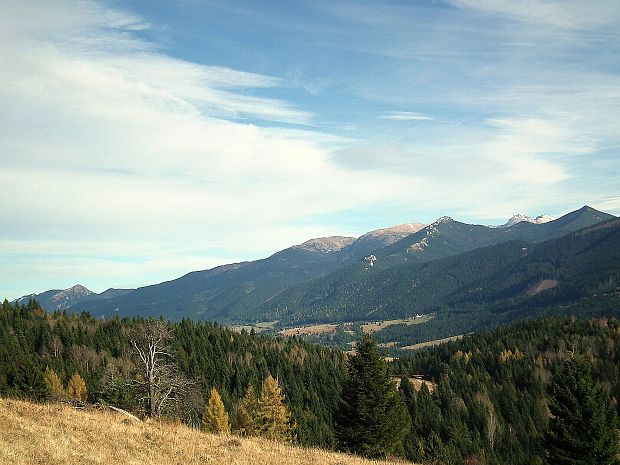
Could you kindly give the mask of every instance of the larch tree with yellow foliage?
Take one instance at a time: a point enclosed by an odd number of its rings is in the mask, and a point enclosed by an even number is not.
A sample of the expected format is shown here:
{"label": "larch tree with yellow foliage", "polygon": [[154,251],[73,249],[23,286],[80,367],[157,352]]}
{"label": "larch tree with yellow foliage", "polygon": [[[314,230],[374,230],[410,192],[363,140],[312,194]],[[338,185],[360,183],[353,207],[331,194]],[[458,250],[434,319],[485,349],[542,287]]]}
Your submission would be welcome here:
{"label": "larch tree with yellow foliage", "polygon": [[71,378],[67,386],[67,396],[70,401],[86,402],[87,397],[87,390],[86,385],[82,377],[76,372]]}
{"label": "larch tree with yellow foliage", "polygon": [[66,395],[64,388],[56,372],[52,369],[46,368],[43,378],[46,391],[46,396],[48,400],[55,401],[59,401],[64,399]]}
{"label": "larch tree with yellow foliage", "polygon": [[250,386],[237,411],[237,431],[243,434],[262,437],[283,442],[293,442],[293,427],[290,421],[290,413],[285,404],[281,388],[273,377],[269,374],[263,383],[260,395],[257,399],[253,386]]}
{"label": "larch tree with yellow foliage", "polygon": [[224,405],[220,396],[216,389],[212,388],[210,392],[210,397],[203,413],[202,430],[209,432],[219,434],[226,433],[224,434],[230,433],[230,426],[228,413],[226,411]]}
{"label": "larch tree with yellow foliage", "polygon": [[258,403],[257,421],[260,436],[284,442],[292,442],[292,428],[290,422],[290,414],[285,404],[281,388],[273,377],[270,374],[264,381]]}
{"label": "larch tree with yellow foliage", "polygon": [[235,431],[238,433],[243,435],[254,436],[258,435],[258,426],[256,421],[258,410],[258,399],[254,388],[251,384],[248,388],[244,397],[239,404],[236,415],[236,426]]}

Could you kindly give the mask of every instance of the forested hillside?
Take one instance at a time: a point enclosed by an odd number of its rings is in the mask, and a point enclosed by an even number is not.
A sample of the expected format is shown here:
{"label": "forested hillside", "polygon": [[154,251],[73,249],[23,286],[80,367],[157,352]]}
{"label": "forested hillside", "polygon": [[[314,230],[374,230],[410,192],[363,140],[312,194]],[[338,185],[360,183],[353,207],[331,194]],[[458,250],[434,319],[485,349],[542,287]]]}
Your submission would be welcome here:
{"label": "forested hillside", "polygon": [[615,313],[618,306],[620,286],[620,220],[615,219],[542,243],[512,241],[424,263],[406,263],[382,270],[361,263],[338,271],[326,277],[295,287],[273,299],[265,305],[266,319],[282,319],[295,322],[377,320],[410,316],[420,313],[436,313],[436,318],[426,324],[408,328],[393,326],[381,334],[382,339],[397,331],[411,330],[408,340],[400,340],[404,346],[417,337],[427,340],[475,331],[517,319],[548,315],[569,315],[594,316]]}
{"label": "forested hillside", "polygon": [[463,223],[448,217],[443,217],[419,231],[377,251],[377,267],[384,269],[407,262],[426,262],[509,241],[540,242],[560,237],[570,233],[614,218],[613,216],[596,210],[588,206],[584,206],[557,219],[540,224],[523,221],[501,228]]}
{"label": "forested hillside", "polygon": [[[346,354],[297,341],[235,332],[219,326],[188,321],[166,324],[159,320],[127,319],[95,320],[87,314],[46,313],[32,300],[26,307],[3,302],[0,313],[0,396],[48,401],[67,397],[120,407],[139,415],[148,414],[148,402],[138,388],[144,381],[139,369],[140,361],[133,350],[136,333],[151,325],[171,332],[168,351],[179,371],[173,378],[171,397],[156,414],[178,419],[194,427],[204,427],[204,406],[212,387],[220,393],[234,429],[243,435],[243,404],[257,393],[248,387],[265,387],[269,374],[276,378],[291,416],[292,438],[296,443],[332,448],[351,447],[337,428],[345,421],[356,428],[341,399],[352,399],[344,390],[354,385]],[[508,465],[541,463],[542,437],[549,423],[547,385],[559,364],[578,355],[591,363],[595,380],[617,402],[620,397],[620,321],[610,318],[592,320],[566,319],[532,320],[473,335],[395,360],[391,368],[393,379],[400,379],[400,395],[410,416],[400,419],[395,437],[403,437],[402,443],[391,444],[389,450],[418,462],[456,465],[467,464]],[[376,381],[376,375],[361,372],[360,376]],[[364,371],[363,359],[356,366]]]}
{"label": "forested hillside", "polygon": [[[278,379],[284,389],[285,398],[295,424],[297,441],[302,444],[334,447],[335,443],[332,416],[336,406],[345,369],[343,353],[289,339],[275,339],[242,332],[238,333],[214,324],[185,321],[168,325],[173,336],[169,348],[182,375],[181,396],[169,405],[168,412],[190,424],[198,425],[210,389],[216,386],[233,421],[238,402],[250,387],[259,388],[268,373]],[[44,377],[47,368],[55,371],[65,385],[74,373],[79,373],[86,383],[88,402],[105,402],[138,414],[145,412],[144,402],[134,388],[138,361],[132,354],[129,335],[145,321],[141,319],[127,319],[95,320],[85,313],[79,316],[58,312],[51,314],[42,311],[33,300],[27,306],[13,305],[5,301],[0,310],[0,396],[42,400],[48,397]]]}
{"label": "forested hillside", "polygon": [[587,320],[550,319],[522,322],[503,328],[470,336],[426,350],[416,352],[395,362],[394,372],[401,375],[432,380],[432,393],[424,387],[418,391],[409,388],[407,382],[401,382],[401,390],[406,399],[414,426],[406,444],[408,457],[422,461],[435,460],[439,463],[462,464],[468,457],[472,462],[502,465],[542,463],[543,435],[548,426],[547,393],[546,386],[559,364],[575,356],[585,357],[593,366],[593,377],[610,395],[617,410],[620,397],[620,322],[616,319]]}

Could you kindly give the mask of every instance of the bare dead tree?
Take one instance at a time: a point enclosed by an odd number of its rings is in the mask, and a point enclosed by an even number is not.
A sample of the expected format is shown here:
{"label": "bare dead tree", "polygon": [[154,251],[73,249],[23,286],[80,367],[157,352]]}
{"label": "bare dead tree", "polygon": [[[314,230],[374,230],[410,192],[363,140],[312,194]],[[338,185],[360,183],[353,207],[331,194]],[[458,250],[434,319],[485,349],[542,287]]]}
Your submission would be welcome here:
{"label": "bare dead tree", "polygon": [[169,328],[163,321],[150,319],[143,324],[135,328],[130,334],[130,342],[139,370],[139,374],[133,382],[136,387],[145,393],[145,399],[147,407],[147,415],[152,417],[161,415],[162,411],[166,404],[175,400],[181,392],[187,388],[187,382],[178,369],[174,359],[170,344],[172,339],[172,335]]}

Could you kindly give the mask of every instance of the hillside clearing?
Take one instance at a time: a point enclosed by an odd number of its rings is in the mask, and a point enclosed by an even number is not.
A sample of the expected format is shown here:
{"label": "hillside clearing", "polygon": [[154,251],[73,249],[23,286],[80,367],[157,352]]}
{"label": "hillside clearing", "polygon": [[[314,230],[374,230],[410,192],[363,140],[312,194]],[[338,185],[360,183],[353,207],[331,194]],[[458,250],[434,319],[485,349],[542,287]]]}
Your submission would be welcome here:
{"label": "hillside clearing", "polygon": [[390,326],[400,324],[409,325],[413,325],[425,323],[431,320],[434,317],[431,315],[421,315],[419,316],[410,318],[389,320],[378,321],[373,323],[369,323],[361,325],[362,330],[365,332],[377,332],[382,330]]}
{"label": "hillside clearing", "polygon": [[296,335],[298,336],[320,334],[328,333],[332,333],[336,332],[338,325],[336,324],[318,324],[309,326],[288,328],[281,331],[280,330],[280,334],[284,336],[292,336]]}
{"label": "hillside clearing", "polygon": [[462,335],[455,336],[439,339],[429,341],[411,345],[401,347],[402,350],[416,350],[441,344],[446,342],[453,341],[460,339],[464,336]]}
{"label": "hillside clearing", "polygon": [[221,464],[240,465],[244,464],[339,465],[402,464],[406,462],[379,462],[327,451],[290,446],[270,441],[208,434],[179,424],[154,421],[150,422],[136,422],[119,413],[111,411],[79,410],[65,404],[37,404],[18,400],[0,399],[0,463],[68,465],[97,464]]}

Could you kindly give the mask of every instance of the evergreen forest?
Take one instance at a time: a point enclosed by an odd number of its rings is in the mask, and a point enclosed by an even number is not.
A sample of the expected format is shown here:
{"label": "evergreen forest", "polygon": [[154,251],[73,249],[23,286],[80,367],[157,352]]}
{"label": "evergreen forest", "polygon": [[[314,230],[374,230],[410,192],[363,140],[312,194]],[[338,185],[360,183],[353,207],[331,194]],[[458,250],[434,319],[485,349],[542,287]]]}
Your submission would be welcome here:
{"label": "evergreen forest", "polygon": [[[511,465],[550,463],[546,451],[553,432],[549,409],[561,403],[551,397],[562,389],[561,377],[568,362],[577,356],[585,365],[593,387],[585,386],[579,396],[595,395],[596,403],[610,407],[592,420],[594,430],[615,432],[620,388],[620,323],[616,318],[580,319],[553,318],[525,321],[463,337],[459,340],[415,352],[388,363],[373,337],[363,336],[358,354],[353,356],[291,338],[275,338],[244,331],[236,332],[216,324],[185,321],[174,323],[137,318],[98,320],[87,314],[45,313],[34,300],[23,306],[5,301],[0,308],[0,396],[48,401],[61,398],[122,408],[141,417],[149,413],[149,407],[139,388],[144,380],[134,348],[137,333],[154,321],[170,336],[164,351],[175,371],[175,380],[157,413],[209,431],[239,431],[248,417],[261,415],[252,406],[269,405],[285,425],[276,431],[266,423],[245,428],[273,438],[308,446],[348,450],[374,457],[399,455],[418,463]],[[374,422],[381,426],[354,440],[345,432]],[[618,449],[613,434],[606,437],[607,457]],[[360,410],[370,412],[378,418],[359,417]],[[363,396],[375,396],[380,403],[371,403]],[[385,440],[384,431],[399,440]],[[372,389],[365,389],[371,379],[376,380]],[[171,373],[162,368],[159,377]]]}

